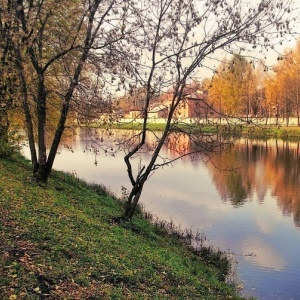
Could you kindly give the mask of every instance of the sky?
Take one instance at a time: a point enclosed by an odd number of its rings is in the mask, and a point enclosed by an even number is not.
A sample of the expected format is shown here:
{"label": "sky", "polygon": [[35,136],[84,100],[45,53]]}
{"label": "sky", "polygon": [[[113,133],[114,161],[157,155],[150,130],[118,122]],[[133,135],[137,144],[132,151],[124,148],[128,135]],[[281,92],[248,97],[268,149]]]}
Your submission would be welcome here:
{"label": "sky", "polygon": [[[257,51],[252,53],[252,56],[263,60],[268,67],[272,67],[277,63],[277,59],[288,49],[292,49],[295,47],[297,39],[300,39],[300,4],[299,0],[294,0],[294,8],[291,13],[290,17],[292,17],[296,19],[293,30],[294,34],[292,36],[288,35],[284,36],[281,44],[277,41],[274,40],[274,49],[264,50],[264,53],[260,53]],[[214,74],[212,70],[217,68],[221,60],[227,57],[228,59],[232,56],[223,51],[219,51],[214,57],[215,59],[206,60],[206,64],[209,68],[201,68],[197,74],[197,79],[201,80],[206,77],[210,77]],[[247,3],[251,3],[250,6],[254,6],[262,1],[260,0],[253,0],[249,1],[245,0],[243,3],[243,7],[248,8]],[[233,0],[229,0],[228,3],[233,2]],[[249,46],[250,50],[252,47],[250,44]]]}
{"label": "sky", "polygon": [[[296,38],[300,38],[300,16],[298,19],[298,24],[295,29],[295,33],[292,37],[287,35],[283,37],[282,45],[274,40],[274,49],[264,50],[264,53],[259,53],[259,48],[253,52],[252,46],[248,44],[251,51],[251,56],[264,61],[266,65],[270,68],[276,64],[279,56],[287,49],[292,49],[296,43]],[[214,74],[213,70],[217,69],[221,61],[226,57],[230,60],[231,55],[222,50],[215,51],[213,59],[207,58],[204,62],[205,67],[199,67],[193,78],[198,81],[201,81],[205,78],[211,78]],[[209,41],[210,33],[214,32],[214,30],[218,30],[219,26],[218,19],[222,18],[222,16],[216,17],[213,13],[207,16],[209,16],[208,22],[204,21],[194,30],[195,34],[190,40],[189,44],[194,41],[201,42],[203,36],[207,36]],[[240,0],[240,4],[243,9],[249,9],[249,5],[253,6],[263,0]],[[144,66],[151,66],[151,53],[146,49],[143,55],[143,62]],[[300,12],[295,8],[292,12],[294,16]],[[300,5],[299,0],[295,0],[296,6],[300,9]],[[168,79],[170,77],[165,69],[164,77]],[[185,59],[188,65],[190,64],[188,55]],[[199,3],[204,6],[204,0],[199,0]],[[244,55],[249,55],[247,51],[241,54]],[[228,2],[232,2],[236,0],[228,0]],[[120,95],[124,93],[124,91],[120,91]],[[242,46],[247,48],[247,44]],[[287,2],[291,0],[283,0]],[[239,47],[235,49],[238,51]],[[183,59],[182,61],[184,66]]]}

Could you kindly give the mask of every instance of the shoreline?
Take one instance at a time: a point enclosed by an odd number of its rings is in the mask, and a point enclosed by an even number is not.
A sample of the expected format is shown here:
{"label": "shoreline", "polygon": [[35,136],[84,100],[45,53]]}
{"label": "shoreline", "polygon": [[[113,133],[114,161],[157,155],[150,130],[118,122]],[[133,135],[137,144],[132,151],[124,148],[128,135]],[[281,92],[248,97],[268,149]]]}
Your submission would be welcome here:
{"label": "shoreline", "polygon": [[[292,139],[296,139],[300,141],[300,126],[293,125],[289,126],[263,125],[257,125],[253,124],[247,125],[229,124],[231,125],[209,124],[192,124],[180,123],[175,125],[172,130],[175,131],[179,131],[183,133],[192,134],[218,134],[223,135],[253,138],[262,138],[264,139],[269,138]],[[79,127],[101,128],[108,129],[115,129],[138,130],[142,130],[142,124],[137,122],[130,122],[128,123],[123,123],[117,124],[113,123],[104,125],[100,123],[80,124]],[[163,131],[166,125],[162,123],[153,124],[155,123],[151,123],[147,125],[147,130],[154,131]]]}

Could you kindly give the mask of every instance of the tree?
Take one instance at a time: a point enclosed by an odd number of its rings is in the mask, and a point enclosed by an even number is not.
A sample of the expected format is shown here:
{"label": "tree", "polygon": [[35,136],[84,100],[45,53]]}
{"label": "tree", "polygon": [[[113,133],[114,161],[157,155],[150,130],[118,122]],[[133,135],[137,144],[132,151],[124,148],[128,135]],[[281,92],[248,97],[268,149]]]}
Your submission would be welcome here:
{"label": "tree", "polygon": [[296,116],[297,116],[297,125],[300,126],[300,43],[299,40],[296,46],[295,52],[291,53],[291,56],[288,60],[292,74],[292,94],[293,104]]}
{"label": "tree", "polygon": [[252,88],[251,90],[252,94],[250,94],[251,98],[251,110],[253,115],[257,117],[263,117],[267,120],[267,116],[266,111],[268,111],[268,109],[266,105],[265,92],[264,83],[264,79],[266,75],[266,67],[263,61],[255,64],[253,65],[254,69],[253,80],[251,80],[251,84]]}
{"label": "tree", "polygon": [[267,111],[267,116],[276,118],[276,127],[278,124],[278,119],[280,115],[282,110],[282,106],[280,94],[280,87],[277,78],[276,78],[273,74],[269,75],[265,78],[265,83],[264,83],[266,91],[266,105],[269,109],[268,113]]}
{"label": "tree", "polygon": [[273,87],[277,89],[276,94],[277,92],[276,99],[276,113],[277,121],[279,116],[280,116],[286,119],[286,125],[288,126],[289,122],[289,118],[291,113],[291,108],[292,108],[291,104],[290,91],[288,88],[290,84],[290,80],[289,76],[288,71],[286,68],[285,62],[281,61],[281,58],[280,60],[277,64],[273,69],[275,76],[274,80]]}
{"label": "tree", "polygon": [[[59,144],[63,134],[72,104],[76,105],[75,98],[83,91],[84,79],[83,72],[91,70],[93,64],[98,74],[104,74],[106,69],[111,71],[115,66],[115,61],[119,61],[121,55],[115,51],[114,44],[123,39],[126,32],[125,21],[128,16],[128,4],[124,1],[88,0],[75,0],[67,4],[60,1],[26,1],[20,0],[14,1],[6,0],[9,7],[10,18],[14,23],[13,30],[10,30],[10,36],[12,41],[16,67],[20,78],[24,112],[25,116],[34,174],[38,181],[46,182],[52,168]],[[50,145],[48,154],[46,140],[48,134],[46,125],[49,120],[49,106],[57,110],[57,123],[53,140]],[[37,134],[38,154],[35,148],[35,130]],[[38,120],[35,128],[34,117]]]}
{"label": "tree", "polygon": [[17,75],[13,67],[13,59],[11,51],[12,49],[12,42],[11,37],[9,33],[12,29],[12,21],[8,17],[10,13],[10,7],[3,5],[0,11],[0,73],[0,138],[2,141],[7,142],[8,138],[9,116],[8,115],[13,106],[13,98],[17,93]]}
{"label": "tree", "polygon": [[264,83],[266,91],[267,100],[271,108],[270,115],[275,115],[277,119],[276,125],[278,123],[278,118],[281,117],[285,118],[286,124],[288,127],[290,116],[297,116],[297,124],[299,127],[300,121],[300,92],[300,43],[298,41],[293,49],[286,49],[282,55],[278,56],[276,64],[266,78]]}
{"label": "tree", "polygon": [[137,88],[133,86],[133,88],[131,85],[129,92],[125,95],[119,98],[116,107],[117,107],[124,110],[124,111],[137,110],[141,111],[144,105],[145,93],[145,92],[144,88]]}
{"label": "tree", "polygon": [[258,84],[253,65],[240,55],[234,54],[230,60],[223,60],[212,79],[212,83],[210,87],[210,95],[211,101],[215,103],[216,107],[221,107],[220,103],[222,102],[222,108],[225,114],[239,116],[246,116],[248,121],[249,116],[255,114],[256,110],[256,104],[254,98],[256,89]]}
{"label": "tree", "polygon": [[273,68],[276,73],[276,76],[279,82],[281,94],[282,100],[283,98],[285,108],[284,111],[286,119],[287,125],[289,124],[289,117],[292,115],[296,115],[298,120],[298,125],[300,124],[299,101],[299,88],[300,80],[299,82],[300,70],[300,45],[299,40],[294,49],[290,50],[286,50],[284,55],[281,57],[279,57],[277,65]]}
{"label": "tree", "polygon": [[[178,122],[173,118],[176,114],[176,109],[181,105],[185,98],[185,89],[188,82],[205,63],[205,59],[211,56],[217,51],[221,49],[231,53],[236,53],[238,49],[242,52],[250,43],[256,48],[263,48],[272,46],[272,38],[279,34],[289,33],[291,23],[289,19],[292,1],[285,1],[263,0],[256,4],[239,1],[230,2],[217,0],[197,1],[189,0],[185,1],[173,0],[151,0],[147,1],[140,1],[136,8],[141,26],[132,39],[132,44],[143,53],[140,64],[135,66],[136,71],[136,79],[146,90],[143,112],[144,117],[141,131],[134,135],[129,141],[133,141],[124,159],[127,166],[128,175],[132,185],[125,207],[123,218],[128,221],[133,217],[135,209],[141,196],[145,184],[150,175],[160,167],[173,161],[166,159],[159,160],[162,147],[168,140],[172,133],[182,129],[178,127]],[[149,163],[140,162],[137,172],[133,170],[133,161],[135,156],[144,147],[149,131],[149,107],[153,96],[162,93],[167,90],[172,85],[172,92],[169,103],[169,111],[165,128],[161,135],[153,143],[152,153]],[[209,136],[202,133],[194,140],[199,142],[200,150],[207,153],[214,151],[216,142]],[[223,142],[219,140],[218,145]]]}

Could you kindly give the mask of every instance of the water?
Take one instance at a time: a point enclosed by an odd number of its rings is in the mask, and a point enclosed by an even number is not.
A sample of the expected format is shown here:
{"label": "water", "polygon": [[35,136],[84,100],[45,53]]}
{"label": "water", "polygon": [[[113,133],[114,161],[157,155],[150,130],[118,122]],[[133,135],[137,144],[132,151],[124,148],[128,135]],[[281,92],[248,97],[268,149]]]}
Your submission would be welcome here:
{"label": "water", "polygon": [[[192,159],[186,157],[176,161],[170,166],[157,170],[147,182],[141,200],[146,210],[167,221],[172,221],[183,228],[191,228],[195,231],[203,232],[209,238],[209,243],[232,254],[238,279],[243,287],[241,293],[246,296],[253,296],[263,300],[274,299],[300,299],[300,261],[299,257],[300,241],[300,188],[300,148],[299,143],[287,142],[276,140],[260,141],[241,140],[229,150],[212,156],[212,163],[197,156]],[[94,143],[86,132],[81,131],[66,142],[72,148],[61,146],[53,168],[70,172],[87,181],[104,184],[120,197],[122,186],[130,188],[122,151],[112,156],[108,153],[114,145],[106,149],[108,154],[94,150],[99,149],[94,142],[101,141],[102,133],[93,134]],[[175,155],[169,148],[163,148],[163,155],[171,157]],[[184,136],[178,144],[187,148],[187,140]],[[148,155],[146,151],[140,155],[142,159],[149,160]],[[28,149],[24,149],[24,153],[28,156]],[[120,132],[115,132],[113,136],[120,135]]]}

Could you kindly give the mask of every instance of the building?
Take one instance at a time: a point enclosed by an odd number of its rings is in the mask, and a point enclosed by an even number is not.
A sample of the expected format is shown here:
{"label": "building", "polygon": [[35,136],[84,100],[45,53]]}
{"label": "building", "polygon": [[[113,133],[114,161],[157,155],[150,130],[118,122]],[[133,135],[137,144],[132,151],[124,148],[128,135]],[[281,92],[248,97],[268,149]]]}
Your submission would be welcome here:
{"label": "building", "polygon": [[[197,92],[186,93],[182,99],[177,107],[173,117],[178,120],[183,119],[190,119],[203,118],[207,119],[213,117],[219,117],[219,114],[214,110],[213,106],[209,104],[208,99],[207,93],[198,90]],[[167,118],[171,107],[172,107],[173,93],[166,93],[157,98],[156,103],[153,103],[149,106],[148,115],[149,119],[160,119]],[[138,110],[132,110],[125,114],[123,118],[129,119],[133,119],[142,118],[142,111]]]}

